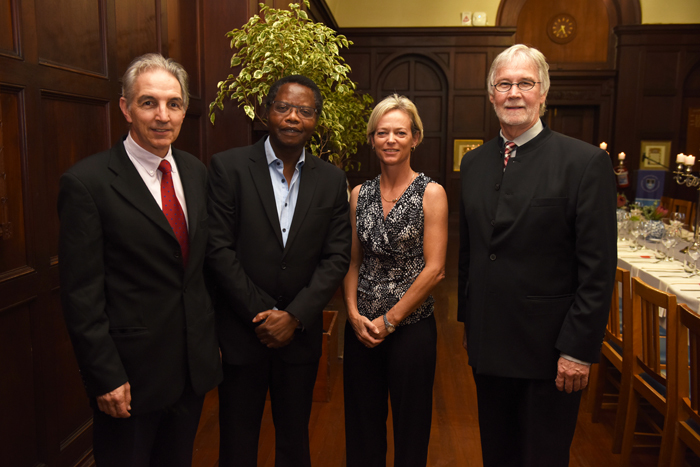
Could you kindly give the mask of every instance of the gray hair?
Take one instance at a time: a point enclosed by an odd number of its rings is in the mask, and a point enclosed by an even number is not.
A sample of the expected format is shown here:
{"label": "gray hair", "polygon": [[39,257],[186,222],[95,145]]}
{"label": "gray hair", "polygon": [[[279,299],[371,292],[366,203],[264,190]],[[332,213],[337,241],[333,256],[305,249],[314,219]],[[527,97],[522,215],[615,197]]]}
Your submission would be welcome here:
{"label": "gray hair", "polygon": [[421,143],[423,139],[423,125],[415,105],[411,100],[404,96],[400,96],[397,94],[393,94],[384,99],[376,105],[371,114],[368,121],[366,133],[368,142],[371,143],[371,139],[376,130],[380,119],[387,113],[393,110],[400,110],[406,114],[411,121],[411,129],[412,133],[419,133],[417,145]]}
{"label": "gray hair", "polygon": [[[538,69],[538,80],[540,83],[541,95],[547,94],[550,87],[549,68],[545,57],[538,49],[521,44],[517,44],[501,52],[494,60],[489,71],[487,83],[487,89],[490,96],[494,95],[494,80],[496,73],[500,68],[505,66],[510,62],[515,60],[521,57],[529,61]],[[543,102],[540,106],[539,116],[543,116],[547,105]]]}
{"label": "gray hair", "polygon": [[148,71],[163,70],[169,73],[177,79],[180,85],[184,109],[188,108],[189,101],[188,84],[188,75],[183,66],[170,58],[166,59],[161,55],[157,53],[149,53],[138,57],[133,60],[127,69],[122,79],[122,96],[127,100],[127,106],[130,106],[133,98],[133,91],[136,80],[143,73]]}

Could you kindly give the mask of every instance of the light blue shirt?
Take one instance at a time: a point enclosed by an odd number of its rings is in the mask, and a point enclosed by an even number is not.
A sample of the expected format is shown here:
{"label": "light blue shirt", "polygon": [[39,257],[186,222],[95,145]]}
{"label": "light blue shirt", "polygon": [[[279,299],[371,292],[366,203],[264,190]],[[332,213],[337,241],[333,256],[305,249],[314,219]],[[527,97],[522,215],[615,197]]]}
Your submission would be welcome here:
{"label": "light blue shirt", "polygon": [[286,247],[287,240],[299,193],[301,170],[305,162],[305,149],[303,149],[300,157],[296,165],[294,173],[290,184],[288,184],[283,172],[284,168],[284,164],[281,160],[277,158],[271,145],[268,137],[264,144],[267,162],[272,183],[283,243]]}

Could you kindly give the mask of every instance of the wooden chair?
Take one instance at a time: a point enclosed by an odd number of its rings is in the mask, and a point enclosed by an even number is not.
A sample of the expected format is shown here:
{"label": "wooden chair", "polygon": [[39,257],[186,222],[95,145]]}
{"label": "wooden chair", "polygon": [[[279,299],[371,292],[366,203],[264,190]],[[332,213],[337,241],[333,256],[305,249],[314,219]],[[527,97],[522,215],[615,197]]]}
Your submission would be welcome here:
{"label": "wooden chair", "polygon": [[[598,422],[603,407],[617,407],[612,453],[619,453],[621,448],[623,431],[631,373],[631,364],[632,344],[631,339],[626,341],[622,338],[631,320],[631,313],[630,272],[625,269],[618,267],[616,272],[615,281],[606,331],[602,345],[600,363],[592,366],[590,382],[591,398],[590,407],[593,423]],[[617,402],[603,403],[607,395],[603,392],[608,380],[617,390],[618,395]],[[613,374],[612,367],[616,368],[622,377],[617,378]]]}
{"label": "wooden chair", "polygon": [[695,221],[692,219],[693,215],[693,202],[679,199],[674,199],[671,205],[670,204],[669,214],[673,213],[678,212],[685,214],[685,220],[684,222],[686,226],[690,225]]}
{"label": "wooden chair", "polygon": [[638,433],[638,435],[657,439],[661,436],[661,448],[659,456],[659,466],[664,467],[668,465],[670,454],[670,441],[674,431],[676,407],[672,404],[667,403],[667,394],[673,394],[676,389],[676,380],[666,377],[666,367],[673,368],[675,352],[665,352],[665,347],[675,345],[677,327],[673,325],[667,326],[666,339],[662,335],[663,320],[659,314],[660,309],[666,309],[666,322],[674,324],[677,311],[675,295],[659,291],[635,277],[632,281],[632,302],[631,337],[628,331],[626,338],[632,338],[631,379],[627,395],[627,405],[621,454],[621,465],[625,467],[629,466],[638,415],[642,414],[639,410],[640,400],[644,399],[660,413],[664,416],[664,429],[659,428],[650,417],[647,421],[657,433],[653,434]]}
{"label": "wooden chair", "polygon": [[673,203],[674,199],[667,196],[662,196],[660,199],[660,205],[669,210],[670,212],[670,209]]}
{"label": "wooden chair", "polygon": [[700,402],[700,315],[693,311],[685,304],[680,304],[677,310],[678,339],[675,347],[677,368],[674,373],[677,381],[677,396],[675,400],[677,407],[677,421],[674,434],[671,441],[671,452],[670,467],[682,467],[684,463],[686,448],[690,447],[696,454],[700,456],[700,415],[698,411]]}

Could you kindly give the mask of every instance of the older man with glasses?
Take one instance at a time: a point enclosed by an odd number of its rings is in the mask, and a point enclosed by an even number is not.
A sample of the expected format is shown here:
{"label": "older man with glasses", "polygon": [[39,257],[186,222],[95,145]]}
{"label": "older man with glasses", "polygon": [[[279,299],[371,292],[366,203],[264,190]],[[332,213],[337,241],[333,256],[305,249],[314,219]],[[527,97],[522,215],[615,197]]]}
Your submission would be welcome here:
{"label": "older man with glasses", "polygon": [[598,361],[614,280],[616,261],[616,195],[611,161],[606,151],[552,131],[541,120],[549,87],[548,64],[538,50],[517,44],[501,53],[493,62],[488,79],[488,93],[501,126],[500,136],[465,155],[461,164],[460,249],[459,267],[458,320],[465,322],[464,341],[476,383],[484,466],[567,466],[578,413],[581,391],[587,385],[590,363]]}

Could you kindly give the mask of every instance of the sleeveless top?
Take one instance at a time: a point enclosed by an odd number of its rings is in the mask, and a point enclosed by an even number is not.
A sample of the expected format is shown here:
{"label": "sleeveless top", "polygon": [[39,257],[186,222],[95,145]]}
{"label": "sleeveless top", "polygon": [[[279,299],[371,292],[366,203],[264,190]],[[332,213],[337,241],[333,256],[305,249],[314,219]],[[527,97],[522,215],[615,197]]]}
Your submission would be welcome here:
{"label": "sleeveless top", "polygon": [[[425,266],[423,251],[424,225],[423,198],[427,183],[437,183],[421,173],[412,182],[384,219],[380,189],[380,176],[362,184],[359,194],[356,209],[356,228],[359,241],[363,248],[364,257],[359,270],[357,300],[359,314],[371,320],[383,315],[397,303],[413,283]],[[424,302],[398,325],[412,324],[433,314],[434,299],[429,295]]]}

